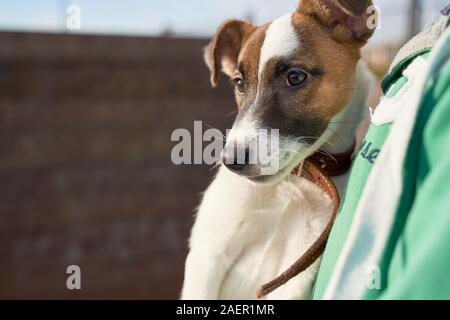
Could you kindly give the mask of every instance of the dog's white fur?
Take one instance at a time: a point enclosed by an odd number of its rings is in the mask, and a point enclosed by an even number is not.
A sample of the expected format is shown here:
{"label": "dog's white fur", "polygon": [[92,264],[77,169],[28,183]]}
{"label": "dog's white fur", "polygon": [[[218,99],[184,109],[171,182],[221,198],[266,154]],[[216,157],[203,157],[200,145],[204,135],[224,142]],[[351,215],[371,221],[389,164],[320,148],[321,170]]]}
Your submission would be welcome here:
{"label": "dog's white fur", "polygon": [[[330,200],[317,187],[303,179],[291,177],[274,186],[267,187],[251,185],[246,179],[234,174],[222,167],[214,181],[205,194],[190,240],[191,250],[186,265],[186,275],[182,298],[187,299],[244,299],[255,298],[259,286],[271,280],[295,261],[303,249],[309,247],[321,233],[330,215]],[[317,268],[316,264],[305,274],[288,283],[282,290],[275,291],[269,298],[295,299],[296,298],[308,298]]]}
{"label": "dog's white fur", "polygon": [[268,61],[275,57],[289,57],[300,45],[299,39],[292,22],[292,13],[291,13],[274,20],[266,31],[265,39],[261,50],[259,66],[259,75],[261,75]]}

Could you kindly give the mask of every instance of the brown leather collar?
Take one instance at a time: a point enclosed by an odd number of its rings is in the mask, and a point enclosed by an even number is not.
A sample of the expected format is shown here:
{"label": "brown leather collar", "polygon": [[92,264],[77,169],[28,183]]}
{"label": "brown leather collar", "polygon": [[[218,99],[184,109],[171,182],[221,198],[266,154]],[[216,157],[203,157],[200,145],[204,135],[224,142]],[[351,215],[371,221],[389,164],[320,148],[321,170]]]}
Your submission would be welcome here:
{"label": "brown leather collar", "polygon": [[297,261],[278,277],[261,287],[257,294],[258,299],[262,298],[275,290],[305,270],[315,262],[323,253],[325,249],[327,241],[337,215],[340,203],[340,197],[336,187],[331,177],[340,175],[347,172],[351,166],[351,158],[353,154],[355,144],[350,150],[341,154],[334,155],[330,155],[324,152],[320,151],[307,158],[304,162],[294,169],[293,173],[299,176],[307,179],[314,183],[324,191],[330,198],[333,204],[333,210],[330,220],[324,230],[316,241],[312,245]]}
{"label": "brown leather collar", "polygon": [[333,177],[338,176],[345,173],[349,171],[352,163],[352,155],[353,155],[356,143],[354,143],[351,148],[347,151],[339,154],[330,154],[324,151],[320,150],[308,158],[311,161],[329,176]]}

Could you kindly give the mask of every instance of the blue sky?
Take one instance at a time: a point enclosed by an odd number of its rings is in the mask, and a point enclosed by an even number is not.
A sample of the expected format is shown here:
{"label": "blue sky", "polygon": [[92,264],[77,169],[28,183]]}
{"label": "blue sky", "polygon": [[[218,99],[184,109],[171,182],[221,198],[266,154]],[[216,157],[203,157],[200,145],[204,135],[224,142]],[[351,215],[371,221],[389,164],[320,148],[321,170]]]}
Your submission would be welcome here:
{"label": "blue sky", "polygon": [[[256,24],[266,22],[293,10],[297,4],[297,0],[192,0],[186,1],[178,0],[30,0],[0,0],[0,30],[40,31],[65,32],[66,7],[70,4],[77,4],[81,10],[81,33],[123,34],[156,36],[165,30],[171,30],[183,36],[210,36],[221,22],[228,18],[244,18],[251,17]],[[382,16],[381,27],[374,41],[395,41],[404,36],[407,11],[409,0],[374,0],[375,4],[380,7]],[[439,15],[439,9],[450,0],[423,0],[424,24],[430,22]]]}

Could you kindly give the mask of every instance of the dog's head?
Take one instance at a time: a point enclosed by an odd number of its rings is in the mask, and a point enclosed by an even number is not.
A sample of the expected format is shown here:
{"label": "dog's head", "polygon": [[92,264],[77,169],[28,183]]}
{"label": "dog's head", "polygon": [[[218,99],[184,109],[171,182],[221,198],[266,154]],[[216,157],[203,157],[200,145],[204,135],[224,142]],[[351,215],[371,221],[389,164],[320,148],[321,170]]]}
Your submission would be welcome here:
{"label": "dog's head", "polygon": [[[229,76],[235,88],[235,94],[238,107],[238,114],[234,125],[228,137],[223,156],[226,164],[229,169],[256,182],[266,182],[278,180],[291,172],[302,160],[316,151],[320,146],[320,138],[326,130],[332,118],[346,106],[352,96],[355,83],[356,65],[360,58],[360,49],[371,36],[374,30],[368,24],[369,15],[368,9],[372,4],[371,0],[302,0],[296,12],[280,18],[268,24],[256,26],[245,21],[235,20],[226,21],[219,29],[215,37],[205,51],[205,58],[211,73],[212,86],[217,86],[220,70]],[[260,129],[278,129],[280,140],[279,167],[273,176],[260,175],[261,164],[248,162],[252,156],[248,145],[257,139]],[[243,161],[238,161],[237,154],[245,154]]]}

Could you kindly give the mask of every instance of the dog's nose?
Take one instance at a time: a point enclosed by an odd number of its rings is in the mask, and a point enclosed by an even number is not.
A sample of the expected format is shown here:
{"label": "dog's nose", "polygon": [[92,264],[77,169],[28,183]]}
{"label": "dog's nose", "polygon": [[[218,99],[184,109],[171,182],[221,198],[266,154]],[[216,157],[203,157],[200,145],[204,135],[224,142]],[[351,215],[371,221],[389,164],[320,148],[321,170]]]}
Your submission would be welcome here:
{"label": "dog's nose", "polygon": [[250,159],[249,153],[249,149],[250,148],[246,147],[242,149],[232,150],[226,150],[224,153],[223,158],[223,162],[228,169],[236,173],[240,173],[249,165]]}

